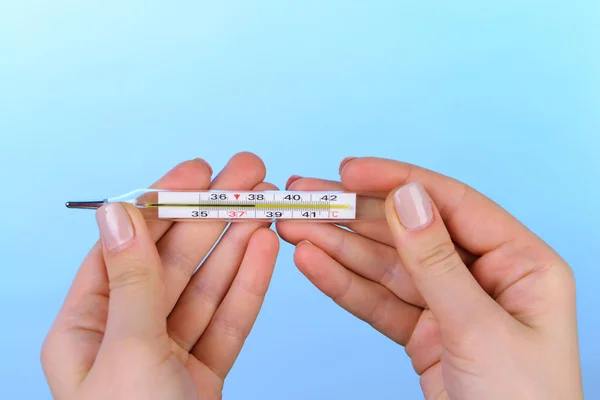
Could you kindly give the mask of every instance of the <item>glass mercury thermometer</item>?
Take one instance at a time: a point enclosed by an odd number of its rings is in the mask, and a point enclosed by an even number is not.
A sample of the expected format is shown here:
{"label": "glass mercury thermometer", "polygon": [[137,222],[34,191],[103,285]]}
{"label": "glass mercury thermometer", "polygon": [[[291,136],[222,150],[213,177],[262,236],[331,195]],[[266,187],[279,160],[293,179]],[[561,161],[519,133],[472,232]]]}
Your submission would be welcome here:
{"label": "glass mercury thermometer", "polygon": [[207,190],[201,191],[148,189],[139,189],[123,195],[98,201],[79,201],[66,203],[67,208],[96,209],[107,203],[119,202],[128,203],[138,208],[146,219],[155,219],[175,221],[221,221],[232,222],[241,221],[274,222],[287,220],[336,223],[385,220],[384,205],[384,198],[339,191],[251,191]]}

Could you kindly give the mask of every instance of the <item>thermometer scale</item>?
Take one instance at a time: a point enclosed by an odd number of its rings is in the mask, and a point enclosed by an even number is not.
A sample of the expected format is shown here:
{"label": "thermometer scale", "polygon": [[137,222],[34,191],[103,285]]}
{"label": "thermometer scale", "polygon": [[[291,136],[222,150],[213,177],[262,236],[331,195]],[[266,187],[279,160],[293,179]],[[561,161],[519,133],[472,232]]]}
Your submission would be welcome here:
{"label": "thermometer scale", "polygon": [[138,208],[145,218],[176,221],[268,221],[273,222],[289,220],[337,223],[385,219],[383,198],[365,196],[354,193],[338,191],[327,192],[313,191],[242,191],[220,190],[192,191],[149,189],[140,189],[121,196],[110,198],[100,201],[67,202],[66,207],[73,208],[96,209],[107,203],[122,202],[131,204]]}

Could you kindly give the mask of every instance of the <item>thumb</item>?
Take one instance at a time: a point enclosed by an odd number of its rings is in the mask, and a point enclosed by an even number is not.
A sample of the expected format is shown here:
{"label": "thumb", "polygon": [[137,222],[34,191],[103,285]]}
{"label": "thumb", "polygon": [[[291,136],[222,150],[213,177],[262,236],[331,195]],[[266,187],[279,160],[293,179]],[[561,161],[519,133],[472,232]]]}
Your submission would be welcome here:
{"label": "thumb", "polygon": [[166,320],[162,268],[159,255],[141,214],[134,206],[118,203],[113,203],[103,206],[97,211],[96,216],[101,238],[103,253],[110,288],[107,325],[105,334],[108,340],[126,337],[156,337],[166,331]]}
{"label": "thumb", "polygon": [[440,326],[442,332],[461,330],[470,324],[488,320],[492,314],[498,312],[498,306],[490,296],[482,289],[461,259],[437,209],[421,184],[414,182],[401,187],[389,195],[386,201],[386,216],[399,255],[408,272]]}

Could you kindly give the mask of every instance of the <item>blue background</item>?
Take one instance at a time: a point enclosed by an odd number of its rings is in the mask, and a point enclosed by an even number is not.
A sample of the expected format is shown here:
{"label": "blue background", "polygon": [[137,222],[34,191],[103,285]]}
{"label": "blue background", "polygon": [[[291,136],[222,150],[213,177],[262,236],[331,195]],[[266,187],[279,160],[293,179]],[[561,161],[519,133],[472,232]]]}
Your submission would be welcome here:
{"label": "blue background", "polygon": [[[578,287],[580,335],[586,397],[600,398],[599,371],[598,252],[598,150],[600,146],[600,3],[596,1],[457,1],[440,4],[418,1],[220,1],[0,1],[0,233],[1,274],[0,285],[0,398],[50,398],[39,363],[39,348],[79,265],[98,233],[92,213],[65,210],[65,200],[118,194],[149,184],[181,160],[204,156],[217,172],[238,150],[257,152],[269,167],[267,179],[282,187],[290,173],[336,179],[338,163],[343,157],[369,155],[399,159],[431,168],[469,183],[504,206],[559,251],[575,270]],[[243,399],[421,398],[419,383],[403,350],[320,294],[293,266],[291,245],[283,244],[270,292],[256,326],[226,384],[225,398]]]}

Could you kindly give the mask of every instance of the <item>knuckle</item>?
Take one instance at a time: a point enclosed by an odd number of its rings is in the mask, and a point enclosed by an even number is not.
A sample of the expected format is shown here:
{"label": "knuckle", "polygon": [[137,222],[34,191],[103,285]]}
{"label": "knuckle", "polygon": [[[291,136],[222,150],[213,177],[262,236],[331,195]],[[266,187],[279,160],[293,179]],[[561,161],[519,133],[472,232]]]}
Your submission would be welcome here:
{"label": "knuckle", "polygon": [[452,359],[459,360],[465,364],[476,364],[477,358],[471,355],[493,352],[497,349],[508,348],[514,346],[513,341],[516,333],[507,317],[502,314],[499,316],[493,316],[487,319],[456,328],[455,334],[447,335],[446,342],[445,351],[452,355]]}
{"label": "knuckle", "polygon": [[331,299],[338,304],[344,303],[348,297],[352,290],[353,283],[354,279],[352,277],[348,277],[345,283],[341,285],[339,290],[336,290],[331,293],[330,296]]}
{"label": "knuckle", "polygon": [[382,266],[375,280],[385,287],[389,287],[396,278],[400,269],[403,268],[402,263],[396,251],[386,246],[374,246],[372,252],[373,264]]}
{"label": "knuckle", "polygon": [[332,250],[333,254],[339,255],[343,254],[346,250],[347,244],[347,240],[346,236],[344,232],[338,231],[331,231],[336,233],[330,236],[329,236],[332,243]]}
{"label": "knuckle", "polygon": [[180,299],[181,304],[192,303],[202,303],[208,305],[212,309],[216,309],[220,302],[221,293],[216,291],[215,287],[208,280],[202,279],[195,279],[188,287],[190,291],[186,296],[185,292]]}
{"label": "knuckle", "polygon": [[52,342],[53,338],[51,334],[49,334],[45,339],[40,350],[40,355],[39,353],[40,361],[41,365],[44,370],[46,369],[52,358]]}
{"label": "knuckle", "polygon": [[382,269],[381,274],[378,280],[378,281],[382,286],[387,287],[391,286],[392,282],[396,279],[397,270],[399,266],[392,267],[388,266]]}
{"label": "knuckle", "polygon": [[417,265],[424,269],[432,271],[435,274],[445,274],[455,269],[461,265],[462,261],[455,249],[453,243],[448,241],[449,242],[445,242],[434,244],[426,248],[426,250],[417,255],[416,259]]}
{"label": "knuckle", "polygon": [[126,287],[142,285],[150,281],[150,273],[149,269],[137,266],[131,266],[122,269],[109,275],[109,285],[110,291]]}
{"label": "knuckle", "polygon": [[434,400],[444,400],[448,399],[448,395],[446,391],[447,390],[441,390],[441,391],[437,393],[433,399]]}
{"label": "knuckle", "polygon": [[[83,297],[77,301],[70,304],[65,304],[63,309],[61,309],[59,319],[55,323],[69,330],[75,331],[87,340],[94,342],[96,341],[101,342],[105,332],[106,322],[108,314],[108,296],[104,293],[94,293]],[[40,361],[43,367],[56,363],[56,359],[60,346],[56,340],[57,336],[56,327],[54,324],[43,341],[40,351]]]}
{"label": "knuckle", "polygon": [[252,224],[241,224],[230,227],[221,243],[228,246],[230,250],[230,255],[235,257],[237,264],[241,263],[243,256],[243,250],[247,249],[250,241],[255,232],[260,228],[259,224],[250,223]]}
{"label": "knuckle", "polygon": [[560,275],[561,279],[560,279],[558,284],[564,289],[571,295],[575,296],[576,285],[576,281],[575,274],[573,270],[570,266],[565,263],[560,263],[556,264],[552,264],[547,267],[547,270],[553,270],[557,272],[557,275]]}
{"label": "knuckle", "polygon": [[108,315],[108,306],[109,300],[106,293],[96,293],[85,296],[73,305],[72,308],[67,308],[65,320],[68,325],[81,331],[85,331],[89,334],[95,334],[101,338],[104,333],[106,320]]}
{"label": "knuckle", "polygon": [[265,296],[266,292],[266,288],[262,285],[257,282],[250,279],[239,279],[234,281],[233,285],[237,286],[240,290],[249,296],[249,298],[261,298]]}
{"label": "knuckle", "polygon": [[219,327],[220,333],[229,338],[237,342],[243,342],[249,334],[249,329],[246,327],[229,318],[221,318],[216,321]]}
{"label": "knuckle", "polygon": [[184,352],[190,354],[188,353],[193,347],[194,343],[190,343],[190,342],[185,340],[181,337],[179,336],[175,330],[172,331],[168,333],[172,342],[171,341],[171,346],[174,352],[181,353],[179,352]]}
{"label": "knuckle", "polygon": [[194,260],[183,251],[175,246],[170,245],[160,249],[160,257],[165,270],[173,270],[188,278],[196,267],[200,264]]}
{"label": "knuckle", "polygon": [[388,314],[388,312],[390,300],[389,296],[384,295],[380,295],[372,309],[371,309],[367,315],[366,320],[371,326],[376,327],[382,326]]}

